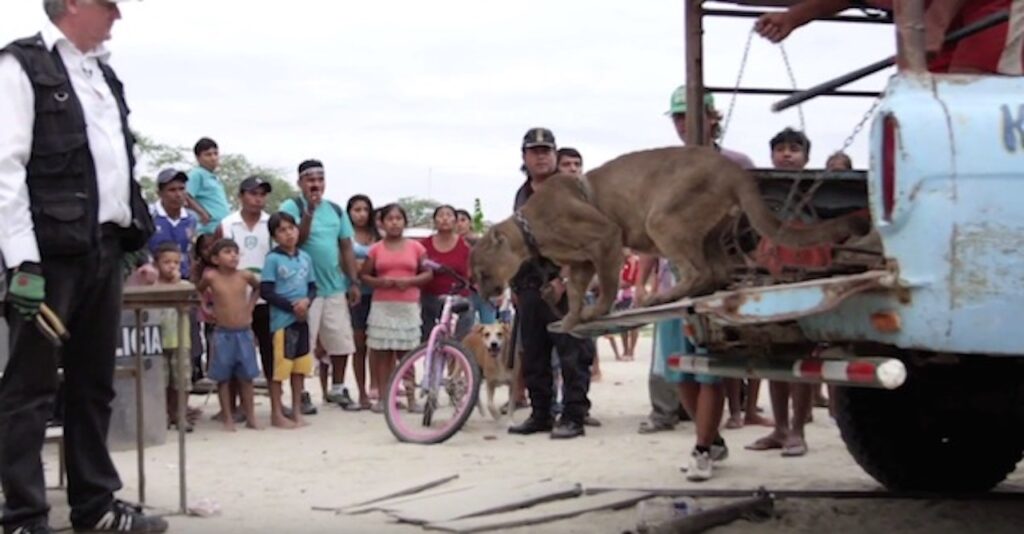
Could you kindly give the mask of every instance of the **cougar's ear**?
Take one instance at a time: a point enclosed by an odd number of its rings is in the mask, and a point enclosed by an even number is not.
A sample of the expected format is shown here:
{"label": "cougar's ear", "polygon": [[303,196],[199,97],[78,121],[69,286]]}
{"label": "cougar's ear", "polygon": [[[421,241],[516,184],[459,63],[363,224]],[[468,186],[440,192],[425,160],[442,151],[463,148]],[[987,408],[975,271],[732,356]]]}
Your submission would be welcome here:
{"label": "cougar's ear", "polygon": [[494,232],[492,236],[493,243],[497,246],[501,246],[507,243],[507,239],[503,234],[499,232]]}

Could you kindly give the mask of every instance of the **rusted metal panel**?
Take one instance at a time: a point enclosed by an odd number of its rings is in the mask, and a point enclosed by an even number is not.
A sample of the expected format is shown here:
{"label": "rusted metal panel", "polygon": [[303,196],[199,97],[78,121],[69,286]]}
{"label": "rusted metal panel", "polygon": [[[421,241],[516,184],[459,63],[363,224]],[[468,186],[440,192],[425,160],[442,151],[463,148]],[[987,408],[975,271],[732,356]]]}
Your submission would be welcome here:
{"label": "rusted metal panel", "polygon": [[773,323],[794,320],[807,315],[822,313],[834,308],[847,298],[860,292],[891,287],[895,284],[895,277],[887,271],[871,271],[866,273],[782,285],[753,288],[721,293],[695,300],[692,306],[697,314],[705,314],[724,324],[739,325]]}

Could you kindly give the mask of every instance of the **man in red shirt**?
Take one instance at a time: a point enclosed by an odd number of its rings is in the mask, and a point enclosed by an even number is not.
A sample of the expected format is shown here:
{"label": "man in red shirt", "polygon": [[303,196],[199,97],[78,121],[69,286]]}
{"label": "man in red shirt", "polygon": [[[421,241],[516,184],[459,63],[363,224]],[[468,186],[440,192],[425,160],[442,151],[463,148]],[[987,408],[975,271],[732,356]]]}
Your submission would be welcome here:
{"label": "man in red shirt", "polygon": [[[936,73],[954,73],[1024,75],[1024,0],[925,0],[926,45],[929,71]],[[755,28],[758,33],[773,42],[780,42],[794,30],[815,19],[834,15],[845,9],[859,5],[866,5],[888,10],[900,11],[902,2],[895,0],[867,0],[863,2],[852,2],[848,0],[805,0],[782,12],[765,14],[758,19]],[[944,43],[945,35],[1003,10],[1009,10],[1010,15],[1008,20],[948,45]]]}

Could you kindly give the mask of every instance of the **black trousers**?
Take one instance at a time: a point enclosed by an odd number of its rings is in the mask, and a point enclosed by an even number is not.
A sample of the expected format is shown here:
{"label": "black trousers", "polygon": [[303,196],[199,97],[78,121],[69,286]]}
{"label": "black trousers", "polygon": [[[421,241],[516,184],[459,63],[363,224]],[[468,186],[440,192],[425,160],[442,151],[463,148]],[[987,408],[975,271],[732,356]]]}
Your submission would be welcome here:
{"label": "black trousers", "polygon": [[522,367],[526,386],[529,392],[533,418],[546,419],[551,418],[551,407],[554,395],[553,374],[551,362],[552,348],[557,349],[563,384],[563,419],[581,423],[591,407],[587,395],[589,388],[589,375],[587,371],[593,360],[593,353],[585,340],[562,334],[548,333],[547,325],[559,319],[548,304],[543,300],[539,289],[528,288],[517,291],[517,314],[523,351]]}
{"label": "black trousers", "polygon": [[274,362],[272,334],[270,330],[270,311],[269,304],[258,304],[254,309],[252,319],[252,329],[256,338],[259,348],[262,368],[268,384],[273,381],[273,366]]}
{"label": "black trousers", "polygon": [[70,258],[44,261],[42,267],[46,282],[46,304],[60,316],[70,332],[71,338],[59,352],[38,330],[35,323],[26,321],[7,304],[4,312],[10,327],[10,358],[0,384],[0,479],[4,493],[3,515],[0,520],[6,528],[44,518],[48,513],[41,456],[46,425],[51,414],[58,385],[57,367],[60,360],[63,364],[65,405],[64,434],[71,522],[76,525],[90,525],[99,519],[112,502],[114,493],[123,486],[109,454],[106,441],[110,422],[116,347],[120,334],[122,287],[122,249],[114,233],[104,232],[100,246],[87,255]]}

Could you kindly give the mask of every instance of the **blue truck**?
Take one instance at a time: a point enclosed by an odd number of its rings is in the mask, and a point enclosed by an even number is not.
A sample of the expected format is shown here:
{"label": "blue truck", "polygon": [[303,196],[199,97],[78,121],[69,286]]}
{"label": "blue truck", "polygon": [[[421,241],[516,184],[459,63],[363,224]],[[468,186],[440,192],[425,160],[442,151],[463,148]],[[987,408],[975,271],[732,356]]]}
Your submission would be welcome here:
{"label": "blue truck", "polygon": [[[725,376],[833,384],[838,427],[852,457],[874,478],[890,489],[930,491],[987,491],[1001,482],[1019,463],[1024,452],[1024,152],[1024,77],[931,74],[921,69],[901,69],[889,80],[870,123],[870,163],[867,171],[805,172],[752,171],[765,197],[782,217],[810,222],[860,210],[871,220],[873,231],[863,239],[830,247],[825,263],[764,262],[765,247],[746,228],[741,216],[719,241],[734,263],[734,283],[714,293],[656,307],[615,313],[578,327],[574,334],[596,335],[672,317],[685,317],[687,335],[702,352],[670,357],[670,367]],[[701,86],[699,41],[689,41],[688,87],[698,96]],[[689,20],[700,2],[688,2],[688,37],[700,33],[700,24]]]}

